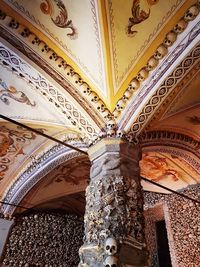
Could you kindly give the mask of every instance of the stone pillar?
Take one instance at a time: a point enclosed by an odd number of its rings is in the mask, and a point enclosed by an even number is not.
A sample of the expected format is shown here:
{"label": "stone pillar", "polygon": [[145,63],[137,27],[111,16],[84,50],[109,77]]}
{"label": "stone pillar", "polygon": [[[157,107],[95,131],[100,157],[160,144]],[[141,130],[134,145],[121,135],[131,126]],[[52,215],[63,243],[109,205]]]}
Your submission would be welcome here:
{"label": "stone pillar", "polygon": [[139,162],[141,154],[139,147],[135,145],[118,138],[104,138],[89,149],[89,155],[92,165],[90,175],[90,182],[86,190],[86,209],[84,221],[85,223],[85,232],[84,245],[79,249],[80,259],[79,267],[116,267],[147,266],[147,254],[144,233],[143,198],[141,188],[140,179]]}

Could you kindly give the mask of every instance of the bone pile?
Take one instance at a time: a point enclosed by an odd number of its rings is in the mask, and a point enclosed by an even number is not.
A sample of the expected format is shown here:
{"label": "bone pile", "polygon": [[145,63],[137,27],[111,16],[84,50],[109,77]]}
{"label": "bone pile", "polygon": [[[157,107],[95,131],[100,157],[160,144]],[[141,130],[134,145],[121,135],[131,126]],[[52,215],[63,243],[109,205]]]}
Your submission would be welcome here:
{"label": "bone pile", "polygon": [[4,254],[3,266],[10,267],[73,267],[78,266],[79,260],[78,251],[83,242],[83,224],[76,215],[67,215],[55,213],[45,213],[39,212],[29,215],[21,216],[17,218],[9,237]]}
{"label": "bone pile", "polygon": [[[198,267],[200,262],[200,206],[194,202],[186,199],[175,194],[171,194],[167,195],[149,192],[145,192],[144,196],[145,204],[146,232],[147,245],[150,253],[150,257],[151,265],[153,267],[157,266],[155,262],[157,253],[156,248],[156,241],[155,222],[161,220],[165,220],[166,224],[171,260],[173,266],[180,267]],[[193,199],[200,200],[200,185],[195,185],[189,186],[180,193],[182,193],[189,196]],[[163,211],[163,217],[161,216]]]}

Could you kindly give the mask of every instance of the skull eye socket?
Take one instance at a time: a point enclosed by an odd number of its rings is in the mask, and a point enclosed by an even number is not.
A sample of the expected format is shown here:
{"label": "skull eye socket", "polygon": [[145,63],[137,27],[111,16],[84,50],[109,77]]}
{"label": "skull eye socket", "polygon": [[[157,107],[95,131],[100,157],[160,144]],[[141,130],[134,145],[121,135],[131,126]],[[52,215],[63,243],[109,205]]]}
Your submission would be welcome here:
{"label": "skull eye socket", "polygon": [[110,248],[111,247],[107,245],[106,248],[106,250],[109,250]]}
{"label": "skull eye socket", "polygon": [[112,264],[112,266],[110,267],[117,267],[117,265],[116,264]]}
{"label": "skull eye socket", "polygon": [[105,267],[110,267],[107,263]]}

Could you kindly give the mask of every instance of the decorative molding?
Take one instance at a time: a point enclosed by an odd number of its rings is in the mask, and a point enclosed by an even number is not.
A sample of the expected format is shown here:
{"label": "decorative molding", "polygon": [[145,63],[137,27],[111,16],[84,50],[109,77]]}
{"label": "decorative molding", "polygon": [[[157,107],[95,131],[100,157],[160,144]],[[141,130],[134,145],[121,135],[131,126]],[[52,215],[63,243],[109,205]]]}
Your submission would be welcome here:
{"label": "decorative molding", "polygon": [[178,133],[166,131],[151,131],[141,134],[139,137],[140,142],[142,147],[145,147],[157,145],[168,146],[176,147],[193,153],[195,156],[200,158],[200,141],[198,141],[189,136],[185,135],[181,133]]}
{"label": "decorative molding", "polygon": [[[38,38],[34,33],[30,32],[30,30],[21,24],[13,18],[7,16],[7,14],[0,10],[0,35],[5,39],[11,43],[15,48],[18,43],[18,50],[23,53],[27,56],[43,69],[49,73],[57,81],[68,91],[70,91],[71,96],[72,95],[77,97],[75,98],[79,104],[88,103],[83,107],[89,111],[91,107],[88,108],[88,104],[93,105],[93,111],[95,110],[98,117],[100,118],[100,116],[105,119],[111,116],[110,112],[100,97],[95,92],[91,90],[90,86],[85,82],[79,74],[75,72],[73,68],[61,57],[43,41]],[[86,96],[81,100],[80,101],[81,95]],[[54,67],[53,71],[49,64],[50,64]],[[73,85],[76,89],[72,90]]]}
{"label": "decorative molding", "polygon": [[[194,77],[197,77],[200,69],[200,62],[198,62],[188,73],[184,75],[184,77],[173,90],[168,96],[164,103],[157,108],[153,115],[150,119],[145,129],[149,131],[151,127],[153,122],[156,120],[165,119],[167,118],[166,115],[170,116],[170,114],[168,112],[168,108],[174,105],[172,104],[175,103],[176,103],[177,99],[175,98],[181,98],[181,95],[184,90],[185,92],[187,88],[188,90],[188,81],[193,81]],[[182,110],[183,110],[185,109],[189,107],[184,107]],[[167,113],[166,110],[166,106],[167,108]],[[179,112],[178,110],[175,112]],[[190,108],[192,107],[190,106],[189,106]],[[198,105],[193,105],[196,106]]]}
{"label": "decorative molding", "polygon": [[48,80],[29,65],[25,62],[18,56],[9,49],[4,46],[5,45],[0,45],[0,60],[17,74],[28,82],[34,85],[37,91],[41,94],[49,101],[57,107],[63,114],[67,116],[68,120],[70,120],[73,126],[77,125],[79,129],[85,131],[86,135],[91,136],[96,135],[96,131],[94,127],[88,120],[83,113],[78,110],[66,97],[62,92],[57,90]]}
{"label": "decorative molding", "polygon": [[[48,150],[46,149],[35,157],[33,157],[22,171],[18,175],[7,190],[4,195],[3,200],[4,201],[9,203],[20,204],[20,202],[36,183],[37,183],[46,175],[51,171],[61,164],[81,155],[79,152],[72,152],[72,150],[61,145],[49,146]],[[1,212],[8,214],[13,214],[15,207],[4,204],[1,207]],[[87,149],[86,145],[77,141],[75,142],[71,142],[71,144],[81,149],[85,150]]]}
{"label": "decorative molding", "polygon": [[146,132],[140,135],[139,138],[142,150],[143,151],[151,151],[165,153],[181,158],[187,163],[199,174],[200,174],[200,165],[199,161],[200,155],[200,142],[196,140],[189,136],[179,133],[164,131],[153,131],[149,132]]}
{"label": "decorative molding", "polygon": [[137,118],[133,124],[131,125],[130,132],[135,134],[136,135],[140,134],[141,132],[147,124],[150,118],[151,118],[155,111],[162,103],[172,91],[177,84],[181,81],[185,74],[191,70],[195,63],[199,60],[200,52],[200,45],[198,44],[197,44],[190,53],[176,68],[165,80],[162,84],[151,97],[150,99],[144,107],[137,117]]}
{"label": "decorative molding", "polygon": [[[29,11],[27,10],[15,0],[9,0],[10,4],[14,6],[16,10],[20,11],[20,12],[26,16],[33,22],[40,27],[44,31],[56,42],[73,58],[84,71],[86,73],[91,77],[93,77],[92,73],[90,73],[89,69],[81,62],[80,58],[77,57],[66,45],[66,43],[64,43],[60,40],[51,32],[49,28],[48,28],[32,15],[31,15]],[[94,16],[96,15],[94,11],[94,4],[95,6],[94,0],[90,0],[91,6],[91,11],[92,11],[95,28],[97,27],[95,24],[96,19]],[[101,88],[102,84],[101,72],[99,72],[100,81],[97,81],[99,80],[93,78],[94,82]],[[99,33],[98,33],[95,30],[96,38],[97,43],[100,39],[99,37]],[[98,50],[98,55],[102,55],[101,50]],[[101,65],[101,57],[98,58],[99,62],[99,65]],[[96,47],[99,48],[99,45]],[[98,37],[97,38],[97,33],[98,35]]]}
{"label": "decorative molding", "polygon": [[[129,104],[132,109],[132,115],[137,107],[141,103],[144,98],[148,93],[153,86],[154,88],[156,81],[161,78],[161,73],[164,74],[169,67],[186,48],[193,40],[198,34],[200,30],[200,23],[197,22],[197,25],[195,25],[189,34],[188,39],[185,40],[175,48],[175,51],[171,52],[171,57],[168,58],[169,61],[164,61],[160,67],[156,72],[149,82],[152,83],[150,87],[148,83],[148,89],[141,88],[142,83],[148,78],[150,72],[154,70],[162,59],[167,55],[170,48],[176,41],[179,35],[185,31],[188,25],[188,23],[195,19],[198,15],[200,10],[200,3],[198,2],[192,6],[186,11],[184,15],[177,23],[170,32],[167,33],[163,43],[159,45],[154,54],[149,59],[146,64],[131,81],[128,87],[123,96],[117,103],[115,109],[113,113],[116,118],[120,116],[121,111]],[[132,95],[137,93],[137,98],[135,94],[135,103],[128,103]],[[127,113],[127,111],[124,112]]]}
{"label": "decorative molding", "polygon": [[162,82],[162,80],[166,79],[166,73],[168,74],[173,65],[180,56],[181,58],[181,54],[188,50],[188,48],[193,41],[196,40],[198,41],[198,38],[197,38],[200,33],[200,25],[199,20],[195,20],[194,25],[190,30],[183,40],[172,50],[171,51],[167,58],[163,61],[159,68],[155,71],[146,84],[137,92],[136,93],[135,97],[132,99],[127,107],[124,111],[124,115],[119,122],[120,128],[124,128],[127,124],[129,125],[131,124],[133,120],[132,118],[142,103],[148,96],[152,91],[154,91],[158,84]]}

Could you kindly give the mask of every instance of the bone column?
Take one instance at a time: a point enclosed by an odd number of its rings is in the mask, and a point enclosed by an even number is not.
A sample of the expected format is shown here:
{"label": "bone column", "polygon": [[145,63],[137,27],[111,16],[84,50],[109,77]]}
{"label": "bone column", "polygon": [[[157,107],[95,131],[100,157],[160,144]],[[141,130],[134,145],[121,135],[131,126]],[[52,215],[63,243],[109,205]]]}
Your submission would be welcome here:
{"label": "bone column", "polygon": [[140,181],[139,161],[141,155],[139,146],[127,142],[121,139],[115,138],[104,138],[89,149],[89,155],[92,165],[90,175],[90,182],[86,190],[86,208],[84,222],[85,220],[85,230],[84,245],[79,249],[80,258],[80,262],[79,266],[84,267],[95,267],[147,266],[147,253],[145,243],[144,230],[143,199]]}

